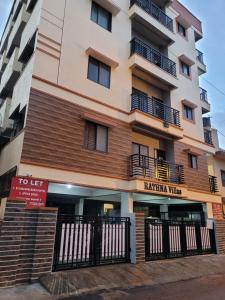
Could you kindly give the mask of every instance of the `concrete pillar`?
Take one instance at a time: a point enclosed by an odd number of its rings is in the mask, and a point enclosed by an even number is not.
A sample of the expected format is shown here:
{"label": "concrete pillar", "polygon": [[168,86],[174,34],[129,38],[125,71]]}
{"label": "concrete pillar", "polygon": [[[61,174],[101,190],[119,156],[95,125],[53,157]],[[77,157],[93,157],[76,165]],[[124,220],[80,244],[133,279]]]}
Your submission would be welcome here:
{"label": "concrete pillar", "polygon": [[162,213],[161,219],[162,218],[166,220],[170,219],[169,218],[168,209],[168,205],[166,204],[162,204],[164,205],[160,205],[160,213]]}
{"label": "concrete pillar", "polygon": [[122,217],[125,216],[130,213],[133,213],[133,194],[131,193],[122,192],[121,195],[121,215]]}
{"label": "concrete pillar", "polygon": [[75,209],[75,214],[78,215],[83,215],[84,201],[84,199],[82,198],[80,199],[78,199],[80,200],[76,202]]}

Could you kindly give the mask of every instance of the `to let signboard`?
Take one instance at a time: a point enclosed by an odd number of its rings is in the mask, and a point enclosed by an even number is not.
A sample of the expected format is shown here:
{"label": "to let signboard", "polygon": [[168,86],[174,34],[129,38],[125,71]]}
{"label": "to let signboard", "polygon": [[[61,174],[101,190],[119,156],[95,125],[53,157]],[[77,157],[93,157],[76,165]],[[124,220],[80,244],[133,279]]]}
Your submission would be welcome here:
{"label": "to let signboard", "polygon": [[27,202],[27,208],[34,208],[45,207],[46,205],[46,201],[48,189],[48,182],[47,180],[43,180],[30,177],[13,177],[11,187],[10,196],[8,196],[12,199],[19,200],[23,200]]}

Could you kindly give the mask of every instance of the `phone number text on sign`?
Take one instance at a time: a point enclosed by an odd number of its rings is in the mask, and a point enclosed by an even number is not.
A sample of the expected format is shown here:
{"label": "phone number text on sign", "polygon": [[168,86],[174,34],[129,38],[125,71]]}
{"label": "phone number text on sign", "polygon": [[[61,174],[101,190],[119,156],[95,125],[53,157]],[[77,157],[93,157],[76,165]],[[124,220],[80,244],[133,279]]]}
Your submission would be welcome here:
{"label": "phone number text on sign", "polygon": [[43,180],[30,177],[24,178],[26,177],[13,177],[11,187],[10,195],[10,199],[17,200],[22,200],[26,201],[27,205],[27,208],[34,208],[45,207],[46,205],[46,201],[48,189],[48,182],[47,180]]}

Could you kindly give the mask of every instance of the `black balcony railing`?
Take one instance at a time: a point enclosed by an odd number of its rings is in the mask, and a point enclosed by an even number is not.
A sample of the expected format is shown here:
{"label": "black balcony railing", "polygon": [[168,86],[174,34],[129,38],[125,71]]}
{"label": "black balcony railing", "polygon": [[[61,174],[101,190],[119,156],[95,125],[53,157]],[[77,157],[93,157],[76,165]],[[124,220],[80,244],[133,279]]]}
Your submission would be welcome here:
{"label": "black balcony railing", "polygon": [[203,101],[208,103],[208,98],[207,91],[205,89],[201,88],[200,89],[200,99]]}
{"label": "black balcony railing", "polygon": [[162,10],[155,4],[152,1],[148,0],[131,0],[130,2],[130,6],[132,6],[135,4],[142,8],[142,9],[150,15],[157,20],[163,25],[171,31],[173,31],[173,20],[165,14],[166,13]]}
{"label": "black balcony railing", "polygon": [[214,193],[218,192],[218,190],[217,177],[213,176],[209,176],[210,191],[210,192]]}
{"label": "black balcony railing", "polygon": [[136,109],[160,119],[167,123],[175,125],[179,127],[180,127],[180,112],[166,105],[161,101],[153,97],[151,98],[141,93],[135,92],[134,92],[131,97],[132,97],[132,101],[131,110],[135,110]]}
{"label": "black balcony railing", "polygon": [[203,120],[203,126],[204,128],[208,127],[209,128],[210,127],[211,129],[211,118],[209,117],[204,117]]}
{"label": "black balcony railing", "polygon": [[171,60],[167,57],[163,55],[158,51],[153,48],[147,44],[136,38],[133,38],[131,42],[131,56],[135,53],[141,56],[170,74],[174,76],[176,76],[176,63]]}
{"label": "black balcony railing", "polygon": [[205,143],[210,144],[208,145],[213,145],[212,132],[209,130],[205,129],[204,132],[204,137]]}
{"label": "black balcony railing", "polygon": [[204,64],[204,62],[203,53],[197,49],[196,50],[196,54],[197,60],[203,64]]}
{"label": "black balcony railing", "polygon": [[130,157],[129,166],[129,170],[130,176],[139,176],[151,178],[156,179],[163,182],[169,182],[179,184],[183,184],[184,182],[184,168],[182,165],[178,165],[162,160],[157,159],[143,155],[137,154],[135,154]]}

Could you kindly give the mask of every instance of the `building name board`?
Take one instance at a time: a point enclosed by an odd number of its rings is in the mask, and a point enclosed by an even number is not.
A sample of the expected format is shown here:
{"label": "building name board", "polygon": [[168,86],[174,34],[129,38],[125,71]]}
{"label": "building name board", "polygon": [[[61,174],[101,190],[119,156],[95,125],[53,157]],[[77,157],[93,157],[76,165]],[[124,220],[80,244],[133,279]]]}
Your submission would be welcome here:
{"label": "building name board", "polygon": [[13,177],[11,185],[10,195],[9,197],[14,200],[22,200],[26,201],[27,205],[25,206],[28,208],[36,208],[45,207],[46,205],[46,201],[48,189],[48,181],[46,180],[37,179],[30,177]]}
{"label": "building name board", "polygon": [[176,187],[163,184],[159,184],[148,182],[144,182],[144,189],[147,190],[152,191],[165,193],[169,194],[178,195],[182,195],[182,190],[176,188]]}

